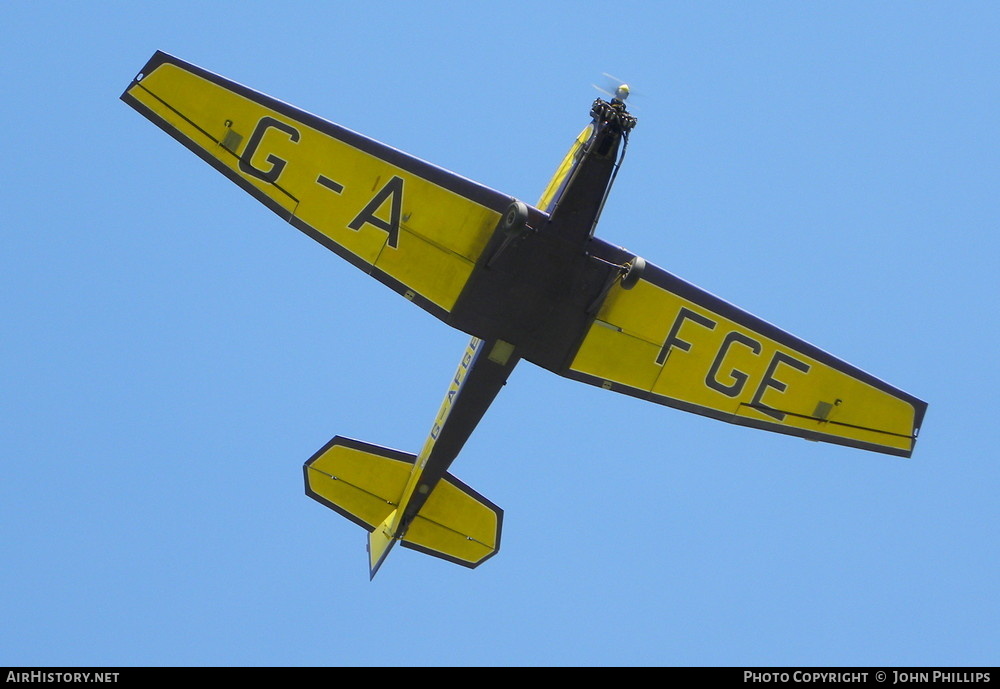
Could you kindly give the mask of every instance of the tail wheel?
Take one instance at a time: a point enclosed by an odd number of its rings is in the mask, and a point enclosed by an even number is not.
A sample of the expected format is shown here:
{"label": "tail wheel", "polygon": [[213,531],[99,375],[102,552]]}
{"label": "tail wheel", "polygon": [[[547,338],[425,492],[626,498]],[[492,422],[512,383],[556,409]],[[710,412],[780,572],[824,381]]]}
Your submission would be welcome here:
{"label": "tail wheel", "polygon": [[622,276],[621,287],[626,290],[632,289],[639,281],[642,277],[646,267],[646,263],[643,258],[636,256],[627,266]]}

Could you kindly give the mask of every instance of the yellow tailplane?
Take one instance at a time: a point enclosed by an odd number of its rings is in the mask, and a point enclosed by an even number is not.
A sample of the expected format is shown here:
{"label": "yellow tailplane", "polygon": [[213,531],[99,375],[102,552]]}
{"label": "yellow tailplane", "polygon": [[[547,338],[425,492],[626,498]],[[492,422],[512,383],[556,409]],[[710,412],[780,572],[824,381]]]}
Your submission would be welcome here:
{"label": "yellow tailplane", "polygon": [[398,511],[406,508],[399,504],[411,473],[416,470],[415,455],[337,436],[304,464],[306,494],[370,531],[368,546],[370,571],[372,577],[397,539],[406,547],[474,569],[499,550],[503,511],[447,472],[433,489],[422,508],[401,534],[395,532]]}

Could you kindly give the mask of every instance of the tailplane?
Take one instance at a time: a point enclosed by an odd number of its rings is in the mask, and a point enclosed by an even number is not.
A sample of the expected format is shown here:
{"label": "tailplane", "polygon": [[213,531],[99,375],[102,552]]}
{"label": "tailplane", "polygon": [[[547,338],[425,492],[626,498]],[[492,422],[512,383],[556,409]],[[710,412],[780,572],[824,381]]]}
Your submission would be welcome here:
{"label": "tailplane", "polygon": [[426,502],[409,526],[402,540],[403,546],[468,567],[474,568],[494,555],[499,550],[503,510],[447,472],[431,493]]}
{"label": "tailplane", "polygon": [[498,507],[449,473],[445,474],[433,489],[421,509],[401,534],[393,531],[399,528],[397,511],[406,509],[400,503],[412,472],[417,470],[415,455],[337,436],[304,464],[305,493],[369,531],[368,545],[370,574],[372,578],[397,540],[405,547],[474,569],[499,550],[503,511]]}

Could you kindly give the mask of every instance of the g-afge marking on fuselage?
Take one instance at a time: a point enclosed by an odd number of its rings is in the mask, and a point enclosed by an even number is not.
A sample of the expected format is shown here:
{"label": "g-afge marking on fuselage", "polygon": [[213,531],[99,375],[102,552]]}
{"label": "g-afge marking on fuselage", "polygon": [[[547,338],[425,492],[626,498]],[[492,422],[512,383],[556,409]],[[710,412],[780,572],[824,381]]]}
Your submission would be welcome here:
{"label": "g-afge marking on fuselage", "polygon": [[447,419],[452,406],[460,390],[473,360],[482,343],[477,338],[473,338],[468,345],[465,353],[462,358],[458,369],[451,383],[429,435],[431,440],[436,440]]}
{"label": "g-afge marking on fuselage", "polygon": [[472,336],[419,454],[411,454],[336,435],[303,465],[306,494],[368,530],[369,574],[373,578],[395,543],[468,567],[476,567],[499,551],[503,511],[447,470],[519,361],[526,360],[564,377],[735,424],[909,458],[927,406],[923,401],[593,235],[636,120],[626,109],[627,85],[591,103],[590,120],[573,142],[535,207],[166,54],[157,51],[121,96],[126,102],[289,223],[445,323]]}

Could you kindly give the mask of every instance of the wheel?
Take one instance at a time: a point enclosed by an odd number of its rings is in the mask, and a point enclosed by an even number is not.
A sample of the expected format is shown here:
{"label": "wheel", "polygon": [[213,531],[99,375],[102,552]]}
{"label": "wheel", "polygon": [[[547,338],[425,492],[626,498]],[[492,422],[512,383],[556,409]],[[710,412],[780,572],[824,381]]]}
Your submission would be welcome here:
{"label": "wheel", "polygon": [[500,222],[500,226],[503,231],[508,234],[516,234],[521,232],[526,226],[528,218],[528,208],[522,201],[514,201],[506,210]]}
{"label": "wheel", "polygon": [[646,263],[643,258],[636,256],[628,265],[622,277],[621,288],[628,290],[634,287],[642,277],[646,267]]}

